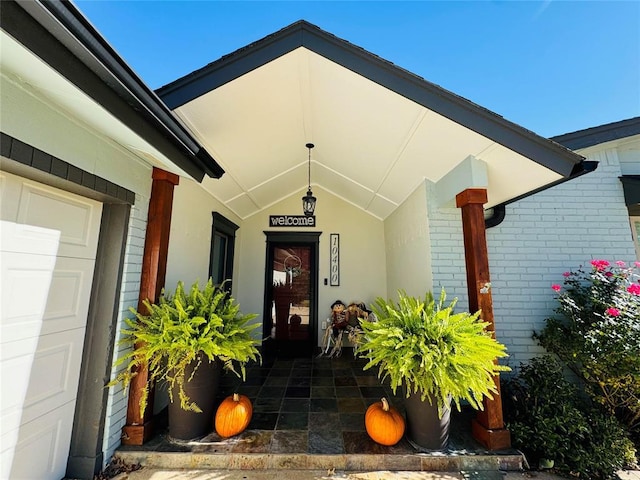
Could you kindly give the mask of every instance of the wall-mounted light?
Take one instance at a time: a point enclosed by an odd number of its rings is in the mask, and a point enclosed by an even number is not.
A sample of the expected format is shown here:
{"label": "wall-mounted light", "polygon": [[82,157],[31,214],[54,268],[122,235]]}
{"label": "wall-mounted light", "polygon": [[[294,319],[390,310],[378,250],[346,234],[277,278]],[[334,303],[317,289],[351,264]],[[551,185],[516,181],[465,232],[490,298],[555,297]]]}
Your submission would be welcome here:
{"label": "wall-mounted light", "polygon": [[314,144],[310,143],[306,143],[306,148],[308,148],[308,190],[306,195],[302,199],[303,207],[303,211],[306,216],[313,216],[315,208],[317,199],[313,195],[310,185],[310,169],[311,153],[311,149],[314,148]]}

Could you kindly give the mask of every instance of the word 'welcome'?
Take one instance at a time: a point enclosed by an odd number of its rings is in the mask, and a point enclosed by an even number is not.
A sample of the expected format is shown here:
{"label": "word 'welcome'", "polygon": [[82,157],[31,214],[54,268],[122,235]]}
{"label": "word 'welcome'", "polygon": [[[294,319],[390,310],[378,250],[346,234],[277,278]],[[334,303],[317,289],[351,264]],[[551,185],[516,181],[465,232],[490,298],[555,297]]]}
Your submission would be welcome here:
{"label": "word 'welcome'", "polygon": [[271,227],[315,227],[315,216],[293,215],[270,215],[269,218],[269,223]]}

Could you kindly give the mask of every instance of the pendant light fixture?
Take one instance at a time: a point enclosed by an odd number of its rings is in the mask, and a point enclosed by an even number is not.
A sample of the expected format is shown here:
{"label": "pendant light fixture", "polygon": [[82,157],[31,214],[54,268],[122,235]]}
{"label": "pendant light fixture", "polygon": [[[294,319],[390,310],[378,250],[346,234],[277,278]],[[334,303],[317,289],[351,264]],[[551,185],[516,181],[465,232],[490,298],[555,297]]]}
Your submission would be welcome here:
{"label": "pendant light fixture", "polygon": [[311,149],[314,148],[314,144],[310,143],[306,143],[306,148],[308,148],[308,190],[306,195],[302,199],[303,207],[303,211],[306,216],[313,216],[316,204],[316,197],[314,197],[310,186],[310,173]]}

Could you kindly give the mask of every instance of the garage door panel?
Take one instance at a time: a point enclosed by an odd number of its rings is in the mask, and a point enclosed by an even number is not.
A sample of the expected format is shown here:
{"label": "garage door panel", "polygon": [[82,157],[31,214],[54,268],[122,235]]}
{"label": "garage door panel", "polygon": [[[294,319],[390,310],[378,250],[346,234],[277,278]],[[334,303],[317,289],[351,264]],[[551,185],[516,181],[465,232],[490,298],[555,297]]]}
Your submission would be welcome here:
{"label": "garage door panel", "polygon": [[15,425],[15,421],[29,422],[50,411],[76,399],[85,328],[73,331],[41,336],[37,342],[26,340],[12,344],[11,352],[14,356],[9,359],[2,358],[2,414],[3,430]]}
{"label": "garage door panel", "polygon": [[36,337],[42,333],[44,316],[56,261],[56,257],[50,256],[8,252],[0,252],[0,297],[1,301],[0,310],[0,341],[4,344],[24,338]]}
{"label": "garage door panel", "polygon": [[27,422],[18,430],[2,435],[2,463],[1,478],[9,478],[18,480],[35,479],[57,479],[64,478],[72,431],[72,424],[68,423],[68,418],[73,418],[74,410],[73,403],[68,403],[31,422]]}
{"label": "garage door panel", "polygon": [[29,371],[33,363],[38,342],[38,338],[34,337],[29,339],[5,344],[0,351],[1,356],[0,373],[0,399],[0,419],[3,434],[18,429],[22,420],[22,410],[30,380],[30,375],[18,375],[17,372]]}
{"label": "garage door panel", "polygon": [[93,276],[94,262],[88,259],[61,258],[36,256],[23,254],[4,253],[0,255],[2,277],[1,294],[2,298],[0,328],[1,342],[4,343],[34,336],[78,328],[85,325],[89,306],[91,281]]}
{"label": "garage door panel", "polygon": [[85,326],[89,307],[91,282],[95,263],[89,259],[67,258],[59,257],[56,264],[46,305],[42,332],[46,334]]}
{"label": "garage door panel", "polygon": [[21,224],[11,221],[5,219],[0,222],[0,250],[8,252],[25,253],[36,255],[56,256],[58,254],[60,242],[60,231],[53,229]]}
{"label": "garage door panel", "polygon": [[[22,179],[5,173],[6,181],[3,190],[3,204],[6,196],[7,205],[3,207],[2,220],[8,220],[10,215],[15,215],[14,220],[20,224],[41,227],[60,232],[60,241],[58,255],[65,256],[87,258],[95,258],[95,254],[101,215],[101,207],[99,203],[71,193],[47,187],[38,183]],[[15,183],[21,183],[20,192],[16,199],[15,192]]]}
{"label": "garage door panel", "polygon": [[102,209],[102,205],[98,202],[3,172],[0,176],[0,340],[0,422],[2,426],[0,478],[45,478],[58,479],[64,477],[69,451],[81,365]]}

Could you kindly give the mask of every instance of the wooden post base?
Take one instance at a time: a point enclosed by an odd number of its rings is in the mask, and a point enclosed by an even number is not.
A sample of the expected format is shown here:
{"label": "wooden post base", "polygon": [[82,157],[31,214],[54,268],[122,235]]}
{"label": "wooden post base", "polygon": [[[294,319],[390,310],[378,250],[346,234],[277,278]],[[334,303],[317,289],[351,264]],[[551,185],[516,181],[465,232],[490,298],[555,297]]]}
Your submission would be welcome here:
{"label": "wooden post base", "polygon": [[121,443],[124,445],[131,445],[140,446],[149,440],[150,440],[153,435],[153,420],[149,420],[142,425],[125,425],[122,429]]}
{"label": "wooden post base", "polygon": [[495,451],[496,450],[505,450],[511,448],[511,442],[510,433],[506,428],[494,429],[485,428],[477,419],[472,419],[472,434],[474,438],[489,450]]}

